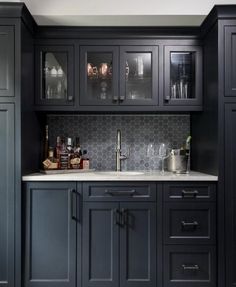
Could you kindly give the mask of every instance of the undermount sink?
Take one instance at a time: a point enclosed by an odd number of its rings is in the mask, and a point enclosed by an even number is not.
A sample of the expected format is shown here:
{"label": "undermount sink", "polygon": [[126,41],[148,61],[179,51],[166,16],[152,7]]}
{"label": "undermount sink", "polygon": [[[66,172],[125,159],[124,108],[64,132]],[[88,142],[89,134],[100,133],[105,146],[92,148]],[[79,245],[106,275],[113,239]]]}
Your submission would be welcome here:
{"label": "undermount sink", "polygon": [[115,176],[115,175],[120,176],[129,176],[136,175],[140,175],[144,174],[144,172],[134,171],[103,171],[105,172],[100,172],[101,174]]}

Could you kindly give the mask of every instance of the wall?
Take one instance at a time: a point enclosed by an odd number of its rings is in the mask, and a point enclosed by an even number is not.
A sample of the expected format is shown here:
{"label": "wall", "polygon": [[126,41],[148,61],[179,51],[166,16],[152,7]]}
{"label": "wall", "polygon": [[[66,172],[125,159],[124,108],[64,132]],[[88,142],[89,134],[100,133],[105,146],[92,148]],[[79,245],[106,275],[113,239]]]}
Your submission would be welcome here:
{"label": "wall", "polygon": [[117,129],[120,129],[122,134],[122,150],[125,154],[130,148],[130,156],[128,160],[123,161],[122,165],[123,170],[146,170],[159,168],[159,160],[157,156],[151,157],[147,157],[147,145],[153,142],[155,146],[161,142],[168,142],[172,148],[179,148],[182,146],[190,132],[190,115],[97,115],[67,116],[49,115],[47,119],[49,126],[49,145],[55,145],[57,136],[71,137],[74,139],[79,136],[82,148],[88,150],[88,154],[91,161],[91,167],[100,170],[115,170],[115,159],[116,137]]}
{"label": "wall", "polygon": [[176,0],[168,0],[164,1],[158,0],[149,0],[145,1],[141,0],[123,0],[117,1],[99,0],[93,1],[71,0],[67,1],[63,0],[42,0],[38,1],[28,0],[23,0],[20,2],[25,2],[30,11],[34,16],[38,24],[43,25],[57,25],[102,26],[199,26],[205,17],[216,4],[236,4],[236,0],[202,0],[194,1],[184,0],[180,1]]}

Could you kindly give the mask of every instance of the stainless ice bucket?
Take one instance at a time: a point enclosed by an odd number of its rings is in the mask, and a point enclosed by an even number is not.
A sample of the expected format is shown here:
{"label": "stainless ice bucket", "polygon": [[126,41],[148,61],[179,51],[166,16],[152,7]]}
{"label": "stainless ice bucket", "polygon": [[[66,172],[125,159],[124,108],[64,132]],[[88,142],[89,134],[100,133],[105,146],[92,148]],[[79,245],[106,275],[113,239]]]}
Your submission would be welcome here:
{"label": "stainless ice bucket", "polygon": [[167,159],[167,167],[168,171],[177,172],[186,172],[187,168],[187,156],[185,155],[170,155]]}

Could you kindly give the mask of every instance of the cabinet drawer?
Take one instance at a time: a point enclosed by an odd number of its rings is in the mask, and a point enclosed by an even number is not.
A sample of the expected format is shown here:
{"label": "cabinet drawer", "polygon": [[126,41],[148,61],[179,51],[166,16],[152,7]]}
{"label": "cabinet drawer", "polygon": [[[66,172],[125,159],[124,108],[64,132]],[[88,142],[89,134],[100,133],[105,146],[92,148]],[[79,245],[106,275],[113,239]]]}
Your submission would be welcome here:
{"label": "cabinet drawer", "polygon": [[84,201],[142,201],[156,201],[156,183],[148,183],[126,182],[122,183],[122,182],[97,182],[93,183],[83,183],[83,197]]}
{"label": "cabinet drawer", "polygon": [[216,286],[216,275],[215,264],[216,260],[215,249],[214,247],[202,246],[183,246],[185,247],[177,246],[166,246],[164,252],[164,287],[175,286],[187,287],[196,286],[202,287],[211,286]]}
{"label": "cabinet drawer", "polygon": [[214,183],[198,182],[188,182],[184,183],[168,183],[164,184],[164,200],[167,201],[215,201],[216,197],[216,186]]}
{"label": "cabinet drawer", "polygon": [[216,235],[215,218],[215,203],[166,203],[164,207],[164,240],[166,244],[214,244]]}

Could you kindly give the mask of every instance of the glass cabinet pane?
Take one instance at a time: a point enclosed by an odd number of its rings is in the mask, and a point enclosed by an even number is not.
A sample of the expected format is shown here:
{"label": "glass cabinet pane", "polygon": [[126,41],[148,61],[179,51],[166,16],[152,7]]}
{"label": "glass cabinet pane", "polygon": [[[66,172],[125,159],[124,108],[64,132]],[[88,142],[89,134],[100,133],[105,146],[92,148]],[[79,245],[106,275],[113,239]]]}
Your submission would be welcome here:
{"label": "glass cabinet pane", "polygon": [[125,98],[131,100],[143,100],[152,98],[152,53],[148,52],[140,52],[136,53],[132,52],[126,52],[125,59],[125,76],[126,80],[125,83]]}
{"label": "glass cabinet pane", "polygon": [[196,94],[195,81],[196,77],[195,72],[196,71],[195,66],[196,61],[194,52],[171,52],[170,55],[170,99],[192,99],[196,98]]}
{"label": "glass cabinet pane", "polygon": [[113,76],[112,65],[113,53],[109,52],[88,52],[87,55],[87,97],[90,99],[105,101],[108,100],[112,100],[113,94],[112,80]]}
{"label": "glass cabinet pane", "polygon": [[67,53],[63,52],[42,52],[42,65],[43,69],[42,73],[42,95],[41,93],[42,100],[66,100],[68,97],[67,81],[68,69],[68,62]]}

